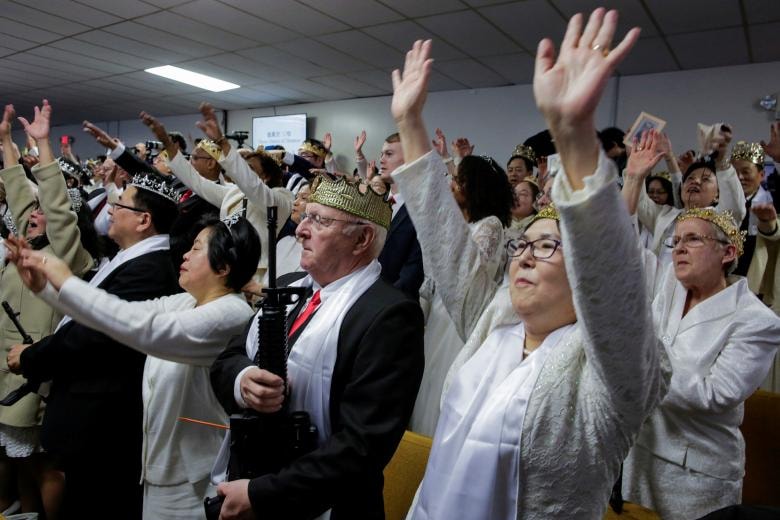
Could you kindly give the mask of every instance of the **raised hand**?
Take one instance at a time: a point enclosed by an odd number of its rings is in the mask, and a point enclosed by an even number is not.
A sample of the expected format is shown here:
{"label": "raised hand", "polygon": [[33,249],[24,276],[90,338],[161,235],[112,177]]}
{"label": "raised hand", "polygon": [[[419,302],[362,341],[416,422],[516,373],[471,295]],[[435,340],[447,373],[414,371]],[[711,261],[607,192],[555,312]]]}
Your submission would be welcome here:
{"label": "raised hand", "polygon": [[461,159],[469,155],[472,155],[476,145],[472,145],[467,138],[459,137],[452,142],[453,152],[455,155]]}
{"label": "raised hand", "polygon": [[365,130],[362,130],[359,136],[355,137],[354,148],[355,152],[357,156],[362,157],[363,155],[362,148],[365,144],[367,135]]}
{"label": "raised hand", "polygon": [[52,109],[47,100],[43,99],[41,107],[35,106],[34,109],[34,119],[31,124],[25,117],[18,117],[18,119],[24,128],[26,133],[38,141],[48,139],[49,135]]}
{"label": "raised hand", "polygon": [[640,30],[634,27],[615,48],[610,51],[619,16],[615,10],[607,12],[602,8],[594,10],[583,31],[583,16],[577,13],[570,20],[557,57],[552,40],[544,39],[539,43],[536,57],[533,87],[537,105],[542,113],[553,136],[566,173],[574,189],[582,189],[581,179],[593,173],[598,163],[599,145],[596,138],[594,114],[610,75],[632,48],[639,36]]}
{"label": "raised hand", "polygon": [[[38,281],[42,275],[47,280],[53,285],[55,289],[59,290],[64,282],[74,274],[65,262],[52,253],[47,253],[30,249],[26,249],[21,252],[23,267],[30,270]],[[31,288],[35,292],[39,292],[34,289]]]}
{"label": "raised hand", "polygon": [[89,134],[101,145],[112,150],[116,148],[119,141],[111,136],[107,133],[87,120],[82,121],[83,131]]}
{"label": "raised hand", "polygon": [[767,203],[753,204],[751,207],[751,211],[755,214],[759,221],[766,222],[774,222],[777,218],[777,213],[772,203]]}
{"label": "raised hand", "polygon": [[160,121],[150,114],[142,110],[139,115],[139,116],[143,124],[148,127],[159,141],[164,143],[171,140],[164,125]]}
{"label": "raised hand", "polygon": [[392,80],[394,93],[391,104],[391,112],[397,123],[410,117],[420,118],[427,95],[427,86],[433,61],[429,57],[432,44],[431,40],[422,41],[417,39],[411,50],[407,52],[403,72],[396,69],[392,72]]}
{"label": "raised hand", "polygon": [[771,157],[776,163],[780,161],[780,122],[775,122],[770,125],[770,142],[760,141],[761,145],[764,149],[765,153]]}
{"label": "raised hand", "polygon": [[376,160],[372,160],[368,163],[367,167],[366,178],[369,182],[374,176],[379,175],[376,169]]}
{"label": "raised hand", "polygon": [[7,251],[7,261],[15,263],[19,277],[25,286],[35,293],[39,292],[45,288],[46,282],[46,278],[43,274],[32,269],[25,265],[24,260],[25,254],[32,250],[24,237],[17,237],[12,234],[5,240],[5,244]]}
{"label": "raised hand", "polygon": [[327,152],[331,152],[332,142],[332,135],[330,132],[326,132],[324,136],[323,141],[323,145]]}
{"label": "raised hand", "polygon": [[15,117],[15,110],[13,104],[9,104],[5,106],[2,120],[0,123],[0,136],[4,137],[8,136],[9,141],[11,136],[12,124]]}
{"label": "raised hand", "polygon": [[203,118],[195,124],[196,126],[203,131],[207,138],[219,143],[223,138],[223,134],[221,129],[215,112],[213,106],[209,103],[204,102],[200,104],[199,109]]}
{"label": "raised hand", "polygon": [[688,168],[695,161],[696,155],[693,150],[689,150],[681,154],[677,159],[677,163],[681,172],[686,172]]}
{"label": "raised hand", "polygon": [[642,132],[640,139],[636,139],[632,145],[632,150],[628,157],[625,174],[628,176],[645,178],[665,155],[663,148],[662,139],[659,133],[654,130]]}
{"label": "raised hand", "polygon": [[446,138],[441,129],[436,127],[435,132],[436,137],[432,141],[432,145],[443,159],[450,157],[447,147]]}

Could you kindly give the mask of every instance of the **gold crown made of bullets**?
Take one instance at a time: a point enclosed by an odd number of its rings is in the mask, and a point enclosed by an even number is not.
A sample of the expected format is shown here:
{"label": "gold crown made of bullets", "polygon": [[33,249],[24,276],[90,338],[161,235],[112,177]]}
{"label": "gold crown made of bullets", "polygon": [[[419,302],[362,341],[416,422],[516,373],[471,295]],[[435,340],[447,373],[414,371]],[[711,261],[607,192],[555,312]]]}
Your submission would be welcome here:
{"label": "gold crown made of bullets", "polygon": [[692,218],[697,218],[711,222],[717,226],[727,235],[729,242],[733,244],[736,248],[738,257],[743,254],[746,231],[741,231],[738,227],[731,211],[727,210],[720,212],[711,207],[704,208],[692,208],[684,211],[675,219],[678,222]]}
{"label": "gold crown made of bullets", "polygon": [[535,222],[542,219],[552,219],[560,222],[560,215],[554,203],[550,203],[535,215],[533,217],[529,222],[526,227],[526,229],[531,226]]}
{"label": "gold crown made of bullets", "polygon": [[308,202],[313,202],[344,211],[350,214],[367,220],[385,228],[389,229],[392,216],[392,210],[390,202],[384,196],[379,194],[367,183],[357,180],[348,180],[345,176],[336,180],[332,180],[320,174],[312,183],[311,192]]}
{"label": "gold crown made of bullets", "polygon": [[209,139],[202,139],[198,144],[196,148],[202,149],[204,151],[212,158],[216,161],[219,161],[222,153],[221,147],[215,142]]}
{"label": "gold crown made of bullets", "polygon": [[327,155],[327,150],[323,147],[317,145],[309,140],[305,140],[299,148],[299,152],[308,152],[313,154],[321,158],[325,158]]}
{"label": "gold crown made of bullets", "polygon": [[654,178],[658,178],[663,179],[667,181],[672,182],[672,177],[670,171],[664,171],[666,170],[655,173],[651,173],[649,176],[650,179]]}
{"label": "gold crown made of bullets", "polygon": [[748,143],[744,141],[737,142],[732,151],[731,160],[746,160],[755,164],[760,167],[763,167],[764,163],[764,150],[760,143],[752,142],[754,143]]}
{"label": "gold crown made of bullets", "polygon": [[537,158],[535,153],[533,149],[529,146],[521,144],[518,144],[512,153],[511,157],[521,157],[530,160],[534,165],[537,164]]}

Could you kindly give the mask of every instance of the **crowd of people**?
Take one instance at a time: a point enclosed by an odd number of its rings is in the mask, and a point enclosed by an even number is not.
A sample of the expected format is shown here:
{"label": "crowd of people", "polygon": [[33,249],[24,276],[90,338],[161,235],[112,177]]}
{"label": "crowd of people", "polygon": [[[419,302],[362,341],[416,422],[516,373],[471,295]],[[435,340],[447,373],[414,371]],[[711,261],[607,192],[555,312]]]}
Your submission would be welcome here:
{"label": "crowd of people", "polygon": [[[780,371],[774,359],[780,338],[780,186],[772,165],[780,162],[780,123],[771,124],[769,141],[749,144],[726,122],[699,131],[702,148],[677,155],[667,135],[650,129],[629,140],[619,128],[596,129],[594,113],[608,79],[640,37],[636,27],[616,42],[617,12],[597,9],[589,17],[573,16],[558,47],[545,38],[537,49],[533,91],[547,127],[498,159],[473,154],[473,143],[426,127],[423,115],[435,43],[417,40],[393,75],[391,113],[399,130],[385,139],[377,161],[364,157],[365,130],[354,139],[356,170],[347,173],[333,156],[331,135],[305,141],[298,149],[237,147],[226,137],[211,105],[200,105],[202,138],[192,144],[145,111],[139,115],[154,140],[131,147],[87,120],[83,128],[107,153],[82,162],[65,139],[56,158],[50,140],[53,107],[44,99],[30,123],[7,104],[2,119],[0,299],[11,307],[0,317],[0,342],[6,355],[0,364],[0,512],[37,512],[40,518],[207,519],[204,499],[222,520],[257,518],[384,518],[382,473],[407,429],[433,438],[430,456],[408,520],[603,518],[613,491],[667,519],[695,519],[740,503],[746,447],[740,431],[745,401],[761,386],[780,393]],[[18,119],[29,140],[22,154],[10,134]]]}

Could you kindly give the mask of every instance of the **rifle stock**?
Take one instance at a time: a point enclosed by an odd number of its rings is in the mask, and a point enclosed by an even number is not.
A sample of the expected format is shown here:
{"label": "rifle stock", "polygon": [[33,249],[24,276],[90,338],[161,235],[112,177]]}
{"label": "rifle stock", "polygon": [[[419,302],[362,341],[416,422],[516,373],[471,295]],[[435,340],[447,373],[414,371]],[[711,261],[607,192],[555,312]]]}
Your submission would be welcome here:
{"label": "rifle stock", "polygon": [[[28,380],[16,389],[8,393],[0,402],[0,406],[11,406],[20,400],[28,394],[36,392],[40,386],[40,382]],[[22,338],[24,344],[32,344],[34,339],[26,332],[18,318],[19,313],[16,313],[7,301],[3,301],[2,306],[4,310]]]}

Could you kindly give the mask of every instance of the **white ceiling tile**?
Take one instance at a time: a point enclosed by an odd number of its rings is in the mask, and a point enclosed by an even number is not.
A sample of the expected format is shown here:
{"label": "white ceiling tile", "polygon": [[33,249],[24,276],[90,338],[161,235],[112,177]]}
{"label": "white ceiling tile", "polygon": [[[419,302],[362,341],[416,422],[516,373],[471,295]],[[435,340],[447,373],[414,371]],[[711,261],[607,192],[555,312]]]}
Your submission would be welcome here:
{"label": "white ceiling tile", "polygon": [[391,66],[395,67],[400,66],[403,62],[405,54],[369,36],[365,33],[357,30],[343,32],[335,33],[318,37],[319,41],[344,53],[359,59],[366,63],[379,67]]}
{"label": "white ceiling tile", "polygon": [[30,26],[18,21],[0,17],[0,31],[3,35],[6,45],[13,46],[11,40],[18,38],[24,41],[32,41],[38,43],[46,43],[61,38],[61,35],[53,32],[36,27]]}
{"label": "white ceiling tile", "polygon": [[358,73],[353,73],[347,74],[347,76],[363,82],[385,92],[393,92],[392,83],[390,71],[378,70],[371,70]]}
{"label": "white ceiling tile", "polygon": [[526,1],[486,7],[479,9],[479,12],[525,47],[528,52],[535,52],[539,41],[545,38],[551,38],[556,42],[561,40],[565,32],[567,21],[545,0],[526,0]]}
{"label": "white ceiling tile", "polygon": [[341,30],[348,30],[349,26],[337,20],[323,14],[307,6],[292,0],[222,0],[223,2],[271,22],[298,32],[304,35],[313,36]]}
{"label": "white ceiling tile", "polygon": [[109,82],[118,83],[125,86],[138,89],[142,92],[146,92],[150,95],[169,95],[182,94],[203,91],[200,88],[173,81],[141,71],[125,74],[112,76],[104,79]]}
{"label": "white ceiling tile", "polygon": [[332,75],[312,79],[317,82],[357,97],[365,97],[385,95],[392,93],[386,90],[380,89],[357,79],[344,75]]}
{"label": "white ceiling tile", "polygon": [[157,47],[135,40],[100,30],[96,30],[81,34],[73,38],[79,41],[84,41],[94,45],[148,59],[150,62],[171,64],[190,59],[189,55],[176,53],[166,48]]}
{"label": "white ceiling tile", "polygon": [[480,7],[495,4],[505,3],[505,0],[464,0],[468,5],[475,7]]}
{"label": "white ceiling tile", "polygon": [[353,0],[300,0],[304,3],[315,9],[354,27],[361,27],[394,21],[403,18],[400,14],[374,0],[360,0],[358,3]]}
{"label": "white ceiling tile", "polygon": [[203,20],[212,25],[260,43],[275,43],[292,39],[298,36],[295,33],[276,23],[266,21],[247,13],[213,0],[198,0],[176,8],[171,11],[196,20]]}
{"label": "white ceiling tile", "polygon": [[286,81],[284,85],[288,85],[295,90],[325,99],[345,99],[349,97],[349,94],[343,91],[329,87],[320,83],[303,79]]}
{"label": "white ceiling tile", "polygon": [[249,107],[256,107],[268,104],[277,103],[286,99],[272,94],[271,94],[262,90],[262,86],[257,88],[252,88],[242,89],[242,95],[246,98],[250,100],[246,106]]}
{"label": "white ceiling tile", "polygon": [[31,41],[16,37],[13,37],[7,34],[0,33],[0,39],[5,47],[9,48],[15,51],[21,51],[29,49],[40,44]]}
{"label": "white ceiling tile", "polygon": [[780,61],[780,23],[767,23],[769,24],[753,25],[749,26],[750,40],[754,60],[759,62],[772,61]]}
{"label": "white ceiling tile", "polygon": [[435,59],[444,60],[450,59],[465,58],[465,54],[443,40],[437,36],[431,31],[412,21],[406,21],[380,25],[365,29],[362,31],[400,51],[404,55],[411,47],[415,40],[434,39],[432,51]]}
{"label": "white ceiling tile", "polygon": [[738,0],[687,0],[683,3],[679,0],[654,0],[646,4],[659,25],[662,32],[667,35],[671,34],[693,32],[704,30],[737,26],[741,25],[742,19]]}
{"label": "white ceiling tile", "polygon": [[186,38],[191,38],[201,43],[225,50],[233,50],[254,46],[256,42],[235,34],[230,33],[218,26],[200,22],[186,17],[169,12],[163,12],[156,14],[135,19],[138,23],[164,31],[167,34],[174,34]]}
{"label": "white ceiling tile", "polygon": [[70,35],[88,30],[87,26],[49,14],[45,12],[19,4],[8,2],[4,2],[0,13],[3,17],[23,23],[30,23],[40,29],[62,35]]}
{"label": "white ceiling tile", "polygon": [[116,23],[122,19],[103,10],[78,3],[71,0],[15,0],[16,3],[23,4],[34,9],[69,20],[93,27]]}
{"label": "white ceiling tile", "polygon": [[8,48],[6,47],[0,47],[0,57],[2,57],[7,56],[11,54],[15,54],[18,50]]}
{"label": "white ceiling tile", "polygon": [[97,9],[103,9],[116,16],[127,19],[145,15],[158,11],[160,8],[138,0],[123,0],[120,2],[111,2],[111,4],[107,4],[106,0],[75,0],[79,3]]}
{"label": "white ceiling tile", "polygon": [[508,81],[514,84],[528,84],[532,83],[534,70],[534,59],[528,53],[519,53],[517,54],[483,57],[478,60],[497,72]]}
{"label": "white ceiling tile", "polygon": [[323,44],[311,39],[300,38],[300,39],[274,45],[274,47],[301,58],[314,63],[326,69],[337,72],[352,72],[369,69],[370,65],[360,62],[353,57],[339,51],[337,51]]}
{"label": "white ceiling tile", "polygon": [[[684,69],[689,69],[713,67],[741,64],[748,62],[748,56],[744,29],[740,28],[725,29],[667,36],[667,39],[680,63]],[[717,48],[719,52],[713,52],[713,48]],[[722,45],[722,42],[728,42],[728,45]]]}
{"label": "white ceiling tile", "polygon": [[[71,38],[53,42],[49,46],[77,55],[94,58],[108,63],[112,63],[135,69],[143,69],[158,65],[156,61],[142,58],[124,53]],[[80,62],[82,61],[76,55],[76,59]]]}
{"label": "white ceiling tile", "polygon": [[58,60],[25,53],[10,56],[8,62],[13,70],[31,77],[42,78],[48,77],[61,82],[76,82],[105,75],[107,73],[82,67],[74,67],[73,65]]}
{"label": "white ceiling tile", "polygon": [[189,70],[215,77],[219,79],[241,85],[241,86],[249,84],[256,83],[257,79],[249,75],[223,67],[216,62],[200,59],[181,63],[176,65]]}
{"label": "white ceiling tile", "polygon": [[657,36],[658,32],[639,0],[549,0],[568,18],[579,12],[587,17],[594,10],[599,7],[604,7],[608,9],[617,9],[620,15],[615,40],[621,39],[632,27],[637,26],[641,28],[643,37]]}
{"label": "white ceiling tile", "polygon": [[212,55],[220,53],[219,49],[209,46],[201,44],[193,40],[178,37],[167,32],[133,22],[125,22],[104,28],[105,31],[114,34],[162,48],[191,57],[200,57]]}
{"label": "white ceiling tile", "polygon": [[133,68],[104,60],[92,58],[49,46],[42,46],[28,51],[29,54],[60,61],[74,65],[74,68],[86,67],[96,70],[100,70],[107,74],[116,74],[130,71]]}
{"label": "white ceiling tile", "polygon": [[170,8],[190,2],[192,0],[143,0],[145,2],[161,8]]}
{"label": "white ceiling tile", "polygon": [[618,71],[621,75],[642,74],[656,73],[665,71],[678,70],[678,67],[668,47],[660,37],[652,37],[639,39],[624,61],[618,66]]}
{"label": "white ceiling tile", "polygon": [[464,82],[460,82],[455,76],[442,74],[440,71],[433,70],[429,79],[429,91],[437,91],[456,90],[470,87]]}
{"label": "white ceiling tile", "polygon": [[427,0],[423,1],[417,0],[380,0],[390,7],[409,17],[417,17],[443,13],[460,10],[469,7],[460,0]]}
{"label": "white ceiling tile", "polygon": [[508,81],[484,65],[473,59],[455,60],[435,63],[434,67],[439,71],[467,86],[473,88],[487,87],[505,85],[509,83]]}
{"label": "white ceiling tile", "polygon": [[309,77],[327,75],[329,71],[325,68],[318,65],[307,59],[299,58],[290,54],[271,47],[257,47],[236,52],[240,55],[259,62],[266,65],[276,67],[291,74],[295,77]]}
{"label": "white ceiling tile", "polygon": [[505,36],[493,25],[488,22],[473,11],[465,11],[454,13],[434,16],[418,19],[419,23],[465,53],[472,56],[482,56],[513,53],[522,50],[518,45]]}
{"label": "white ceiling tile", "polygon": [[253,90],[264,92],[282,99],[287,99],[292,101],[301,99],[305,97],[310,98],[312,97],[308,94],[301,92],[288,87],[286,81],[285,83],[275,84],[268,84],[261,87],[257,87]]}
{"label": "white ceiling tile", "polygon": [[255,79],[252,84],[257,84],[259,79],[260,82],[267,83],[283,81],[295,77],[275,66],[266,65],[237,54],[229,53],[224,54],[208,58],[207,57],[206,61],[225,68],[245,74]]}
{"label": "white ceiling tile", "polygon": [[748,23],[753,24],[763,23],[780,20],[780,8],[779,10],[777,0],[742,0],[745,7]]}

